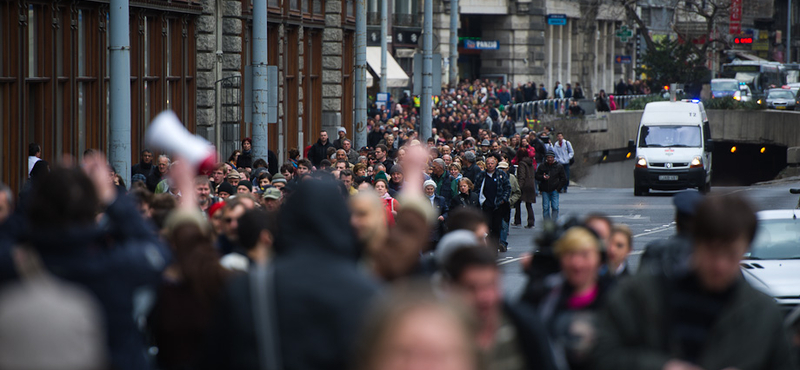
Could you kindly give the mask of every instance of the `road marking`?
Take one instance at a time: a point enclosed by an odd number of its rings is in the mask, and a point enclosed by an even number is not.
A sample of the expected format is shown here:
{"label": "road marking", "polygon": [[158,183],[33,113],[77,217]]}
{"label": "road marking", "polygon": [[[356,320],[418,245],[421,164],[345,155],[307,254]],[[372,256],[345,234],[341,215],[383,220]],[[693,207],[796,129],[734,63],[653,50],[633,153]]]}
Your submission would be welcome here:
{"label": "road marking", "polygon": [[[507,260],[501,261],[503,262],[498,262],[498,266],[503,265],[511,263],[524,259],[524,257],[515,257],[517,258],[506,257]],[[510,258],[512,259],[507,259]]]}

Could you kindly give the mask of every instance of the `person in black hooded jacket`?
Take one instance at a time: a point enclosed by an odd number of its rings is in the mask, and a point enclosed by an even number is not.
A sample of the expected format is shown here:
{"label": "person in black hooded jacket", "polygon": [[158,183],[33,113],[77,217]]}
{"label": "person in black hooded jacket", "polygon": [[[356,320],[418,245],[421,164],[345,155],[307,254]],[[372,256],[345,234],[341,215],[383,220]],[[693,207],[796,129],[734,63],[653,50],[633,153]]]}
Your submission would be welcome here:
{"label": "person in black hooded jacket", "polygon": [[[270,262],[274,278],[274,314],[277,325],[278,360],[282,369],[347,369],[354,337],[368,304],[378,291],[378,286],[357,266],[360,255],[354,234],[349,223],[350,217],[346,202],[335,182],[324,180],[301,181],[287,198],[282,210],[274,260]],[[248,276],[243,276],[231,282],[210,335],[209,347],[203,367],[209,369],[260,369],[258,355]],[[321,203],[329,210],[324,214],[317,212]]]}

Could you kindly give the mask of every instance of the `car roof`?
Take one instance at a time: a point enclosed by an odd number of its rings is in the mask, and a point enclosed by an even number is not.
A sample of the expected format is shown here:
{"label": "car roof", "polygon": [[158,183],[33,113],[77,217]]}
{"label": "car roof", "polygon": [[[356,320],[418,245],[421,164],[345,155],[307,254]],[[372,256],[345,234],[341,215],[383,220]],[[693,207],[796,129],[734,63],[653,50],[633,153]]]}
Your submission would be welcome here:
{"label": "car roof", "polygon": [[717,78],[710,80],[713,82],[717,81],[724,82],[731,81],[729,82],[734,82],[738,83],[739,81],[733,78]]}
{"label": "car roof", "polygon": [[759,220],[769,220],[790,219],[794,219],[800,216],[800,210],[792,209],[782,209],[780,210],[766,210],[757,212],[757,216]]}

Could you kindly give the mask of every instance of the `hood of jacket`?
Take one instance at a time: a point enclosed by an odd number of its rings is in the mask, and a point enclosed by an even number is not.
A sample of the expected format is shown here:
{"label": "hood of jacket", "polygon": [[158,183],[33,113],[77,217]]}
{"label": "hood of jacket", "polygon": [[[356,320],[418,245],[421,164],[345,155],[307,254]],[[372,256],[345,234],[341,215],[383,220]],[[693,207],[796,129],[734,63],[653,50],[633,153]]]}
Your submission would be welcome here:
{"label": "hood of jacket", "polygon": [[288,197],[281,210],[280,224],[280,234],[276,248],[277,256],[301,253],[324,254],[330,254],[356,261],[360,255],[350,223],[350,216],[346,202],[338,186],[335,182],[327,180],[313,180],[301,182]]}

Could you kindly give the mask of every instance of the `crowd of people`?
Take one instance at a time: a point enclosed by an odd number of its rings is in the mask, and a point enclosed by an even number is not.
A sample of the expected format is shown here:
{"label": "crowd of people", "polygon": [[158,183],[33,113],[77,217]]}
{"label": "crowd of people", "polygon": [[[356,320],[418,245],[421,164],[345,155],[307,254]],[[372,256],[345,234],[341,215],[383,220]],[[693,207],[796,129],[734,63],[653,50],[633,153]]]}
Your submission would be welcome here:
{"label": "crowd of people", "polygon": [[[558,195],[566,190],[571,147],[558,133],[551,144],[541,140],[549,131],[504,137],[479,127],[475,136],[439,134],[422,144],[413,129],[394,130],[392,123],[382,123],[381,138],[374,148],[363,148],[354,154],[345,132],[332,143],[324,132],[303,158],[293,149],[289,161],[272,174],[265,160],[234,155],[209,174],[199,174],[184,160],[143,150],[128,189],[100,152],[88,151],[80,161],[68,158],[57,164],[31,159],[31,178],[18,198],[5,186],[0,191],[0,217],[0,369],[475,369],[608,370],[793,369],[795,353],[785,335],[781,314],[773,301],[746,284],[739,271],[739,260],[754,237],[757,223],[752,205],[735,195],[706,198],[693,190],[675,195],[677,235],[647,246],[637,272],[626,263],[634,242],[631,230],[601,214],[586,215],[582,220],[558,220]],[[532,251],[521,261],[528,280],[521,297],[504,297],[497,257],[504,250],[512,208],[516,208],[514,224],[522,224],[522,203],[526,204],[528,226],[535,226],[531,207],[540,192],[547,225],[534,245],[514,246]],[[42,151],[32,144],[30,156],[39,158]],[[243,154],[253,145],[245,138]]]}
{"label": "crowd of people", "polygon": [[[421,139],[413,100],[370,118],[367,146],[356,149],[341,127],[334,140],[323,130],[313,146],[289,149],[287,162],[279,166],[273,152],[266,158],[254,158],[250,139],[208,174],[198,174],[186,159],[145,149],[132,169],[129,187],[100,152],[89,150],[79,159],[65,157],[58,163],[44,162],[39,145],[29,145],[29,179],[17,197],[5,186],[0,186],[0,369],[421,369],[656,370],[793,369],[799,341],[787,341],[780,312],[772,300],[746,284],[739,271],[739,261],[754,237],[757,223],[752,205],[736,195],[705,197],[692,190],[674,195],[677,235],[646,246],[637,272],[627,262],[635,241],[630,229],[599,213],[569,220],[559,215],[559,197],[569,190],[570,167],[576,156],[571,143],[552,127],[516,130],[504,109],[513,98],[510,89],[475,81],[443,94],[435,103],[433,137]],[[497,258],[509,248],[531,251],[520,260],[528,279],[520,297],[504,296]],[[509,228],[523,226],[539,229],[534,244],[508,246]],[[544,221],[536,224],[532,203],[541,202]]]}

